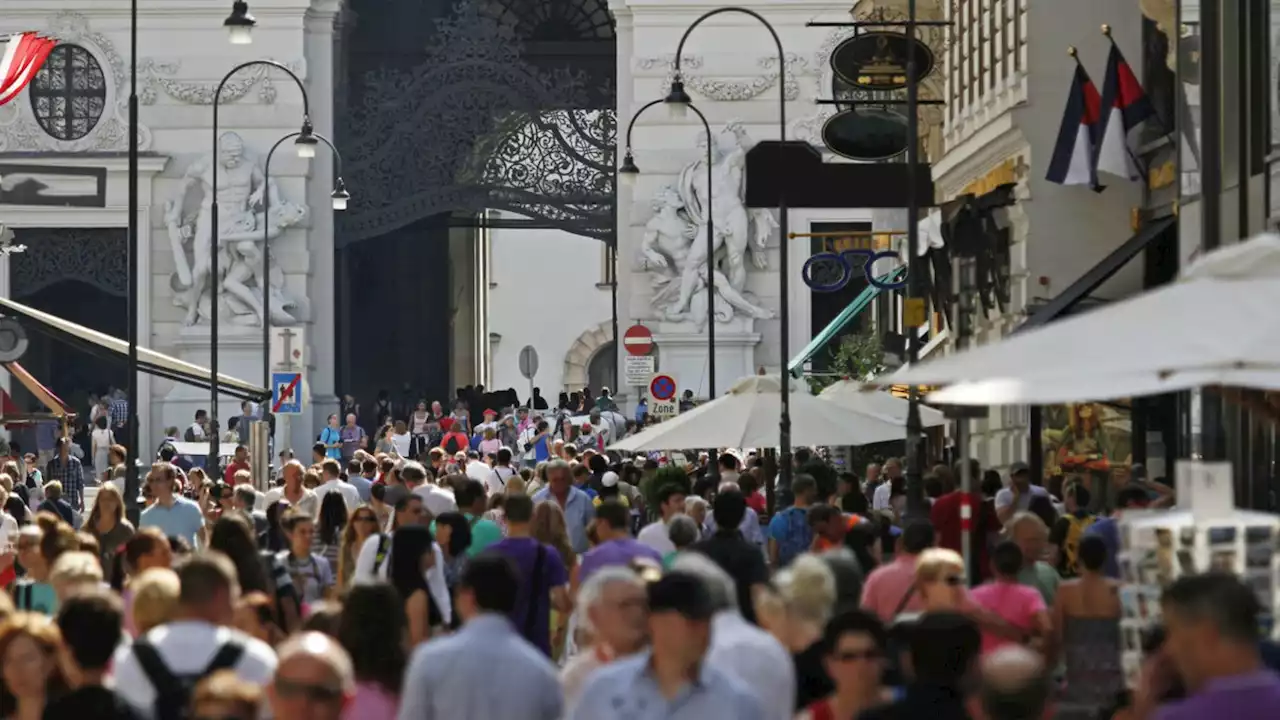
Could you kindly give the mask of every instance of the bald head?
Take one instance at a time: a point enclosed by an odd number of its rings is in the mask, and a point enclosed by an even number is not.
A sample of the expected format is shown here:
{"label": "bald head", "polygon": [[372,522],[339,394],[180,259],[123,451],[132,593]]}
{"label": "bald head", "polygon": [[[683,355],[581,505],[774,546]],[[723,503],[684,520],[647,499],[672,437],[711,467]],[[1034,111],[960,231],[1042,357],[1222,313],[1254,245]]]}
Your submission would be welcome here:
{"label": "bald head", "polygon": [[719,493],[724,493],[728,491],[740,491],[740,487],[738,483],[734,481],[725,481],[720,484],[717,491]]}
{"label": "bald head", "polygon": [[1046,668],[1040,655],[1022,646],[1010,645],[991,652],[983,659],[981,665],[982,679],[981,700],[983,712],[987,720],[1039,720],[1045,716],[1050,694],[1050,684]]}
{"label": "bald head", "polygon": [[316,632],[307,632],[291,637],[278,648],[278,663],[269,693],[275,720],[339,720],[346,698],[354,694],[354,676],[352,662],[346,651],[332,637]]}

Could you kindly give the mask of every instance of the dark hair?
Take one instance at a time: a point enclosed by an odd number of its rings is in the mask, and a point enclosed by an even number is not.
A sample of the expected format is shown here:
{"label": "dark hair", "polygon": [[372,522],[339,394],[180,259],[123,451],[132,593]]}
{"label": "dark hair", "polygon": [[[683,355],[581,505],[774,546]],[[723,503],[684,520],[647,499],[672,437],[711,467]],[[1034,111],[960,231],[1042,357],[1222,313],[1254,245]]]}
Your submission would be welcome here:
{"label": "dark hair", "polygon": [[251,527],[243,514],[226,514],[215,523],[210,533],[209,548],[222,553],[234,564],[242,593],[261,592],[273,595],[271,590]]}
{"label": "dark hair", "polygon": [[1167,614],[1170,609],[1182,616],[1211,623],[1223,638],[1243,644],[1256,645],[1259,639],[1258,618],[1261,608],[1258,598],[1252,589],[1233,574],[1219,571],[1212,571],[1197,575],[1184,575],[1165,588],[1161,596],[1161,602]]}
{"label": "dark hair", "polygon": [[76,663],[83,670],[95,671],[107,669],[122,636],[123,606],[121,600],[112,593],[94,589],[79,593],[61,601],[56,620],[64,641]]}
{"label": "dark hair", "polygon": [[905,526],[902,535],[903,551],[913,555],[921,553],[934,546],[936,539],[935,529],[929,521],[915,521]]}
{"label": "dark hair", "polygon": [[712,503],[712,517],[716,525],[717,531],[736,531],[742,523],[746,513],[747,505],[745,497],[738,489],[728,489],[717,494]]}
{"label": "dark hair", "polygon": [[730,453],[721,453],[717,459],[717,463],[720,468],[725,470],[736,471],[739,465],[737,457]]}
{"label": "dark hair", "polygon": [[215,551],[189,556],[175,567],[180,583],[180,603],[184,605],[200,605],[207,602],[219,592],[230,592],[231,588],[236,585],[236,569],[232,561],[223,553]]}
{"label": "dark hair", "polygon": [[603,522],[615,530],[623,530],[628,528],[630,523],[630,514],[628,508],[615,500],[605,500],[596,510],[596,523]]}
{"label": "dark hair", "polygon": [[377,461],[370,458],[364,460],[360,465],[360,470],[361,474],[366,473],[375,473],[379,470]]}
{"label": "dark hair", "polygon": [[1080,541],[1077,547],[1077,559],[1084,568],[1091,571],[1100,571],[1104,566],[1108,553],[1106,542],[1100,537],[1096,535],[1086,534]]}
{"label": "dark hair", "polygon": [[505,516],[508,522],[523,523],[531,522],[534,508],[534,503],[530,497],[522,493],[507,493],[503,502]]}
{"label": "dark hair", "polygon": [[426,593],[433,625],[438,623],[438,612],[422,571],[422,556],[433,551],[434,540],[428,528],[420,525],[406,525],[396,529],[392,536],[390,563],[388,576],[391,583],[406,602],[414,593],[420,590]]}
{"label": "dark hair", "polygon": [[284,512],[281,518],[281,528],[288,534],[292,534],[296,527],[303,523],[315,523],[315,517],[295,507]]}
{"label": "dark hair", "polygon": [[445,512],[435,518],[436,525],[438,529],[442,524],[451,526],[452,531],[450,535],[447,551],[450,557],[456,558],[465,553],[472,540],[471,524],[460,512]]}
{"label": "dark hair", "polygon": [[818,486],[817,482],[813,476],[806,474],[800,474],[793,479],[791,485],[791,490],[794,496],[798,497],[803,494],[808,493],[816,493]]}
{"label": "dark hair", "polygon": [[1050,498],[1047,494],[1045,495],[1033,495],[1028,504],[1028,511],[1040,518],[1044,523],[1046,527],[1051,528],[1056,524],[1059,515]]}
{"label": "dark hair", "polygon": [[842,516],[841,512],[833,506],[825,504],[817,504],[809,508],[807,512],[807,520],[810,527],[819,524],[826,523],[834,517]]}
{"label": "dark hair", "polygon": [[1117,494],[1116,503],[1117,507],[1122,509],[1131,508],[1138,508],[1146,506],[1149,502],[1149,497],[1146,490],[1140,487],[1132,485],[1128,485],[1120,489]]}
{"label": "dark hair", "polygon": [[519,591],[519,574],[511,559],[495,551],[489,551],[478,555],[470,560],[464,569],[459,580],[459,588],[469,590],[473,593],[476,604],[481,610],[508,615],[514,611]]}
{"label": "dark hair", "polygon": [[860,609],[851,609],[840,613],[830,619],[823,633],[822,644],[825,653],[829,655],[835,652],[842,637],[848,634],[865,634],[871,637],[879,651],[885,652],[888,642],[888,634],[883,624],[877,616]]}
{"label": "dark hair", "polygon": [[348,476],[357,475],[361,473],[363,465],[362,461],[354,458],[348,462],[346,467]]}
{"label": "dark hair", "polygon": [[385,639],[402,637],[406,631],[407,623],[403,601],[392,585],[380,583],[354,585],[347,594],[338,628],[338,640],[350,655],[355,677],[358,681],[376,683],[389,693],[399,694],[408,658],[404,643],[394,642],[388,643]]}
{"label": "dark hair", "polygon": [[1078,507],[1087,508],[1090,504],[1092,498],[1089,490],[1083,484],[1075,483],[1070,486],[1070,494],[1074,499]]}
{"label": "dark hair", "polygon": [[340,492],[327,492],[322,500],[319,511],[317,529],[317,537],[320,543],[327,545],[337,544],[340,540],[342,532],[348,521],[348,513],[345,501]]}
{"label": "dark hair", "polygon": [[687,494],[683,488],[672,484],[662,486],[658,491],[657,496],[660,505],[664,505],[668,503],[673,496],[680,495],[682,496]]}
{"label": "dark hair", "polygon": [[106,429],[108,426],[108,421],[107,416],[101,415],[95,420],[95,424],[98,429]]}
{"label": "dark hair", "polygon": [[510,448],[502,447],[496,452],[496,460],[497,464],[505,466],[511,462],[512,458],[512,454]]}
{"label": "dark hair", "polygon": [[812,455],[811,451],[808,448],[802,447],[800,448],[796,448],[793,453],[794,462],[798,465],[802,465],[806,463],[811,459]]}
{"label": "dark hair", "polygon": [[978,656],[981,645],[981,635],[975,623],[967,617],[955,613],[933,612],[922,615],[910,629],[908,642],[915,679],[920,683],[959,690]]}
{"label": "dark hair", "polygon": [[1016,576],[1022,568],[1024,558],[1021,548],[1014,542],[1010,540],[1005,540],[998,543],[991,553],[991,562],[994,570],[997,575],[1004,578],[1010,578]]}
{"label": "dark hair", "polygon": [[468,478],[456,494],[456,504],[461,509],[470,508],[478,501],[484,498],[487,494],[484,486],[480,481]]}
{"label": "dark hair", "polygon": [[995,496],[1003,487],[1003,482],[998,471],[990,469],[983,472],[980,489],[984,496]]}
{"label": "dark hair", "polygon": [[312,449],[313,453],[324,455],[327,453],[327,448],[323,442],[318,441],[313,444]]}
{"label": "dark hair", "polygon": [[127,573],[131,573],[135,570],[140,559],[154,551],[162,542],[167,544],[167,540],[158,529],[144,527],[137,530],[134,535],[116,548],[110,581],[111,588],[117,592],[122,592]]}

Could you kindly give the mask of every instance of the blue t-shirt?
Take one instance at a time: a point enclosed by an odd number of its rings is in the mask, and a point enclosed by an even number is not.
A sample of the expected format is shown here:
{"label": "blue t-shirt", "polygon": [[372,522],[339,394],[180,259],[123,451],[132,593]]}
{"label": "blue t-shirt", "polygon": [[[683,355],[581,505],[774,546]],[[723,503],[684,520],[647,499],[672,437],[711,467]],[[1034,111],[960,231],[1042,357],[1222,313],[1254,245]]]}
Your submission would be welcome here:
{"label": "blue t-shirt", "polygon": [[1120,572],[1117,558],[1120,547],[1118,522],[1115,518],[1108,517],[1099,519],[1086,530],[1085,535],[1095,535],[1102,539],[1107,548],[1107,553],[1103,569],[1105,575],[1110,578],[1120,579]]}
{"label": "blue t-shirt", "polygon": [[780,567],[788,565],[795,557],[808,551],[812,543],[813,537],[807,518],[807,513],[805,509],[792,506],[774,516],[769,523],[768,536],[778,544],[778,562]]}
{"label": "blue t-shirt", "polygon": [[[319,439],[325,446],[342,443],[340,430],[327,426],[322,430]],[[331,447],[326,449],[326,457],[334,459],[341,460],[342,456],[342,452],[341,447]]]}
{"label": "blue t-shirt", "polygon": [[58,606],[55,590],[50,584],[37,582],[27,579],[17,580],[12,589],[14,603],[17,610],[42,614],[48,616],[53,616]]}
{"label": "blue t-shirt", "polygon": [[175,497],[172,506],[166,508],[157,503],[141,511],[139,527],[156,527],[167,537],[179,537],[185,540],[194,548],[196,547],[197,535],[204,524],[203,515],[198,504],[183,497]]}
{"label": "blue t-shirt", "polygon": [[535,444],[534,449],[536,462],[542,462],[547,461],[550,457],[550,452],[549,445],[550,435],[543,435]]}
{"label": "blue t-shirt", "polygon": [[[542,544],[543,554],[541,578],[531,583],[537,559],[539,542],[532,538],[507,538],[491,546],[488,550],[498,552],[510,558],[518,569],[520,580],[515,606],[509,617],[519,632],[528,640],[551,657],[550,618],[551,614],[550,591],[568,584],[568,573],[559,552],[549,545]],[[532,617],[529,609],[533,601]]]}

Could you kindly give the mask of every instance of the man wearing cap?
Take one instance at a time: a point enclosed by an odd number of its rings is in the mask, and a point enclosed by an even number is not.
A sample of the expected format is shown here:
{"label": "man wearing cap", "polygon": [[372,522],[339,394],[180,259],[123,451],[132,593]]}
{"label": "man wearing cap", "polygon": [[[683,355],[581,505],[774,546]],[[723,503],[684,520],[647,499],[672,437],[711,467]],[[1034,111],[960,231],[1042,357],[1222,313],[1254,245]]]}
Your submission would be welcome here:
{"label": "man wearing cap", "polygon": [[676,570],[648,587],[650,650],[613,663],[597,671],[588,682],[570,717],[574,720],[595,720],[599,718],[621,718],[679,720],[764,720],[764,712],[758,699],[744,683],[704,661],[711,641],[711,621],[717,610],[706,585],[699,576]]}
{"label": "man wearing cap", "polygon": [[1031,484],[1031,475],[1029,466],[1023,462],[1015,462],[1010,466],[1009,479],[1009,486],[998,491],[995,497],[994,502],[997,517],[1002,525],[1006,523],[1018,512],[1027,511],[1033,498],[1037,496],[1043,496],[1048,497],[1048,493],[1043,487]]}
{"label": "man wearing cap", "polygon": [[483,412],[483,421],[475,429],[475,435],[482,435],[486,429],[492,429],[496,432],[498,429],[498,425],[497,421],[498,415],[497,411],[493,409],[485,409]]}

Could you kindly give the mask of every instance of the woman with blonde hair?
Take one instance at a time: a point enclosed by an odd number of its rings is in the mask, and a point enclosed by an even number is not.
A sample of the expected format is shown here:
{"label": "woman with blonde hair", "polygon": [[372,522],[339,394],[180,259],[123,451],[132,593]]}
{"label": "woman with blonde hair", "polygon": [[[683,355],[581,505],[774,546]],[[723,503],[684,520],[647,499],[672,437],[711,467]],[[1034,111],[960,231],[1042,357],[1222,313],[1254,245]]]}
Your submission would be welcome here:
{"label": "woman with blonde hair", "polygon": [[100,487],[93,507],[84,525],[85,530],[97,539],[100,550],[103,571],[109,571],[116,549],[134,535],[136,529],[125,517],[125,504],[120,490],[113,483],[104,483]]}
{"label": "woman with blonde hair", "polygon": [[[554,548],[561,557],[571,582],[570,596],[576,595],[578,580],[578,557],[572,548],[563,512],[556,502],[541,502],[535,504],[530,525],[530,534],[538,541]],[[558,660],[569,636],[572,616],[564,616],[553,609],[550,626],[552,636],[551,645],[554,658]]]}
{"label": "woman with blonde hair", "polygon": [[171,621],[178,615],[181,586],[177,574],[169,568],[156,567],[146,570],[134,577],[129,586],[131,601],[126,618],[126,622],[135,637],[141,637],[154,628]]}
{"label": "woman with blonde hair", "polygon": [[343,530],[337,564],[337,587],[340,592],[348,588],[353,577],[357,554],[369,537],[379,531],[380,525],[376,512],[370,505],[361,505],[352,513],[349,521]]}
{"label": "woman with blonde hair", "polygon": [[829,565],[815,554],[802,554],[776,575],[771,586],[756,595],[755,602],[757,617],[762,627],[774,635],[792,656],[797,682],[795,708],[797,712],[830,695],[835,688],[824,668],[825,650],[822,643],[824,629],[832,614],[837,597],[836,579]]}
{"label": "woman with blonde hair", "polygon": [[40,720],[47,705],[68,690],[59,662],[59,654],[62,643],[62,636],[57,626],[47,618],[33,613],[16,613],[0,627],[0,703],[0,716],[17,720]]}
{"label": "woman with blonde hair", "polygon": [[102,567],[96,554],[78,551],[64,552],[50,570],[49,582],[53,586],[60,605],[69,596],[87,587],[94,588],[101,586],[103,579]]}

